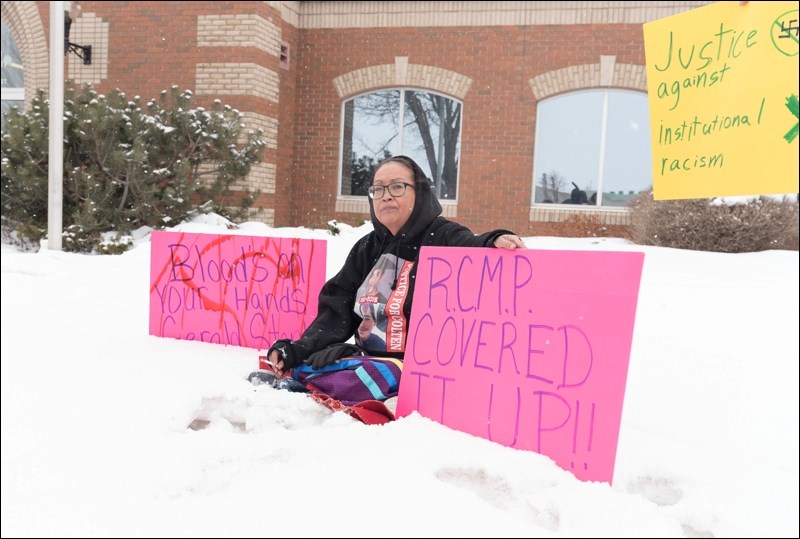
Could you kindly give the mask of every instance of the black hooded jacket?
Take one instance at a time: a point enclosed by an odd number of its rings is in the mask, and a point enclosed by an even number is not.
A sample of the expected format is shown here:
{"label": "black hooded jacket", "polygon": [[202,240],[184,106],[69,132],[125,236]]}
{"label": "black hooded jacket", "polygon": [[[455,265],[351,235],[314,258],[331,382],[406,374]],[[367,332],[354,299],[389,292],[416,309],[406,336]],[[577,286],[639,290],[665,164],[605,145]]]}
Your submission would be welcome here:
{"label": "black hooded jacket", "polygon": [[[420,168],[410,159],[408,165],[413,163],[416,193],[415,206],[409,219],[395,237],[377,218],[370,198],[370,212],[374,230],[356,242],[340,271],[323,286],[319,298],[318,315],[299,339],[290,343],[296,361],[304,361],[310,354],[335,343],[343,343],[353,337],[362,319],[354,311],[358,289],[382,254],[387,253],[415,263],[409,275],[408,288],[403,310],[407,323],[411,321],[410,315],[413,297],[419,250],[423,246],[446,246],[491,247],[498,236],[513,232],[499,229],[477,236],[466,227],[441,216],[442,208],[432,192],[429,181]],[[374,355],[403,358],[403,353],[366,350]],[[394,280],[396,286],[399,268],[395,268]]]}

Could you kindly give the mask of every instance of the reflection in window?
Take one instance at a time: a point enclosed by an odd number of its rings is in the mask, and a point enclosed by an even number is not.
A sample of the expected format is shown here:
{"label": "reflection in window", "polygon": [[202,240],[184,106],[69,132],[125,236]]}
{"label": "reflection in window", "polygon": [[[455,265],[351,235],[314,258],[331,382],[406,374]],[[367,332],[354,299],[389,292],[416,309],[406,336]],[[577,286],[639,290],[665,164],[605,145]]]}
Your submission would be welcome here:
{"label": "reflection in window", "polygon": [[2,126],[0,132],[5,132],[5,120],[6,116],[11,109],[15,107],[21,111],[23,110],[24,102],[20,100],[21,101],[12,100],[8,100],[4,98],[2,101],[2,107],[1,111],[2,117]]}
{"label": "reflection in window", "polygon": [[599,89],[569,93],[544,100],[538,104],[534,159],[534,203],[588,204],[609,207],[623,207],[639,193],[648,189],[652,184],[651,149],[647,94],[627,90]]}
{"label": "reflection in window", "polygon": [[4,22],[1,25],[1,35],[2,43],[1,49],[2,59],[1,72],[2,84],[2,132],[5,128],[5,116],[12,107],[17,107],[22,109],[24,101],[24,76],[21,58],[15,41],[9,29]]}
{"label": "reflection in window", "polygon": [[368,184],[376,165],[386,157],[403,154],[413,158],[433,182],[433,188],[438,198],[448,200],[456,200],[460,145],[461,119],[461,103],[436,93],[407,89],[394,89],[374,92],[356,97],[345,102],[343,106],[343,131],[342,179],[340,195],[366,196]]}

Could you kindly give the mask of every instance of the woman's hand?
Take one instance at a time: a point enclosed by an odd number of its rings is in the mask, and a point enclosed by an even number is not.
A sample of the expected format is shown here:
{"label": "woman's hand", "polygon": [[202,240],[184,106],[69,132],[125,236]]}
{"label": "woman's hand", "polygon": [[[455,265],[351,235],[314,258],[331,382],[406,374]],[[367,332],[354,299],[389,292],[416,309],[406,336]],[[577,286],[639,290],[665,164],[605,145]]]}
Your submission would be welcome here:
{"label": "woman's hand", "polygon": [[272,366],[275,373],[279,376],[283,376],[284,370],[284,362],[281,357],[278,351],[274,350],[268,357],[268,360]]}
{"label": "woman's hand", "polygon": [[287,339],[279,339],[273,343],[267,353],[267,359],[271,365],[274,372],[279,376],[283,376],[285,372],[295,366],[296,362],[294,352],[291,346],[291,342]]}
{"label": "woman's hand", "polygon": [[522,249],[527,248],[522,241],[518,236],[511,234],[504,234],[497,237],[494,241],[494,245],[496,248],[515,249]]}

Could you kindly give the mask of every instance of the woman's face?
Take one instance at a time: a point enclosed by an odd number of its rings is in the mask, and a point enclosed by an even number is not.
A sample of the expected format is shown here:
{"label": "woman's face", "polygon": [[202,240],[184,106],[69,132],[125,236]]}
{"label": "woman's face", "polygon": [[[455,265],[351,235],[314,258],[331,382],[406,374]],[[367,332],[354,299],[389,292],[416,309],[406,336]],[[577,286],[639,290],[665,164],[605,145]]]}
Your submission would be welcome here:
{"label": "woman's face", "polygon": [[416,194],[414,188],[415,183],[412,170],[397,162],[388,162],[377,170],[372,185],[381,185],[385,187],[393,183],[405,183],[410,185],[402,196],[394,197],[389,193],[389,189],[385,189],[382,197],[373,199],[373,207],[378,221],[389,229],[394,236],[406,223],[410,217],[415,205]]}

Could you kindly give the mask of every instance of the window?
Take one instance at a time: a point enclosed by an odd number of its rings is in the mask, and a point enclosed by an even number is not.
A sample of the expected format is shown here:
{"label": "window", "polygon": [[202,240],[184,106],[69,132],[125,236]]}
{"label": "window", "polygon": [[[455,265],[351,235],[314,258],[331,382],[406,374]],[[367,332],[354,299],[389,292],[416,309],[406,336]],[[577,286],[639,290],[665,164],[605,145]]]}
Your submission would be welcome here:
{"label": "window", "polygon": [[281,68],[285,69],[289,69],[289,65],[290,57],[289,50],[290,50],[288,42],[282,42],[280,48],[280,56],[279,63]]}
{"label": "window", "polygon": [[640,92],[610,89],[600,89],[570,93],[543,100],[538,106],[534,161],[534,203],[588,204],[609,207],[623,207],[639,193],[648,189],[652,184],[652,173],[649,117],[647,95]]}
{"label": "window", "polygon": [[460,102],[435,93],[409,89],[391,89],[360,95],[343,103],[342,131],[343,135],[340,196],[366,196],[368,184],[376,165],[387,157],[400,154],[407,155],[415,160],[432,181],[434,191],[440,200],[456,200],[459,161],[462,106]]}
{"label": "window", "polygon": [[2,44],[2,109],[0,113],[2,116],[2,124],[0,130],[4,131],[5,127],[5,116],[12,107],[17,107],[21,109],[24,107],[24,74],[20,55],[15,41],[10,31],[3,21],[1,34]]}

